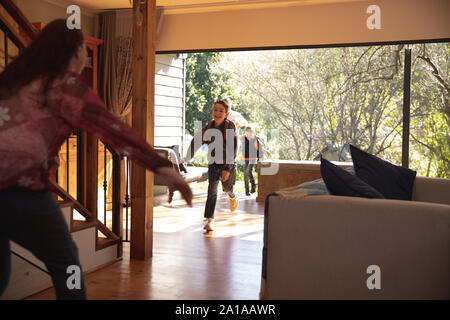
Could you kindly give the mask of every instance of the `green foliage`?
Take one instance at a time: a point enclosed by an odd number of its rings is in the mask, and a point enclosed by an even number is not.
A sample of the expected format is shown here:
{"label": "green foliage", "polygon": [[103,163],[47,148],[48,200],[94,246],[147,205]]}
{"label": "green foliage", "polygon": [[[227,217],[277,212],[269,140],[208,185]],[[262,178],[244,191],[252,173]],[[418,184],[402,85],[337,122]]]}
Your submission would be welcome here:
{"label": "green foliage", "polygon": [[207,152],[200,149],[199,149],[191,160],[190,165],[200,167],[208,167],[208,165]]}
{"label": "green foliage", "polygon": [[228,82],[229,76],[225,73],[216,73],[211,71],[211,65],[215,63],[222,53],[193,53],[187,55],[186,66],[186,128],[192,136],[195,132],[195,121],[201,121],[203,127],[211,120],[211,112],[214,102],[219,99],[226,97],[230,97],[234,101],[233,91]]}
{"label": "green foliage", "polygon": [[[395,164],[401,164],[404,45],[393,46],[382,46],[248,52],[236,52],[224,54],[212,68],[217,72],[228,73],[239,94],[242,108],[247,110],[249,121],[255,123],[260,131],[270,132],[273,128],[280,131],[277,141],[268,140],[268,149],[279,149],[278,158],[289,160],[316,160],[320,154],[328,154],[335,160],[351,160],[343,150],[345,145],[350,142]],[[412,70],[411,125],[411,167],[421,175],[450,177],[449,161],[450,157],[450,113],[448,85],[449,81],[450,46],[446,43],[413,45],[414,61]],[[418,59],[417,55],[422,55],[425,59]]]}
{"label": "green foliage", "polygon": [[410,161],[412,166],[418,171],[420,175],[450,178],[450,94],[448,89],[450,65],[450,44],[435,44],[414,45],[413,56],[411,94],[411,146],[412,152]]}
{"label": "green foliage", "polygon": [[[384,46],[243,52],[190,54],[187,63],[187,93],[186,128],[193,134],[194,120],[200,120],[204,124],[211,118],[210,113],[213,101],[226,95],[233,100],[233,109],[242,113],[250,123],[255,124],[258,136],[263,136],[267,147],[276,158],[290,160],[315,160],[321,154],[329,154],[335,160],[350,160],[347,153],[343,152],[345,145],[350,142],[394,164],[401,164],[404,45]],[[420,44],[412,46],[413,58],[411,92],[411,112],[410,167],[425,176],[450,177],[450,98],[449,94],[450,46],[447,42],[431,44]],[[278,130],[278,138],[274,139],[273,130]]]}

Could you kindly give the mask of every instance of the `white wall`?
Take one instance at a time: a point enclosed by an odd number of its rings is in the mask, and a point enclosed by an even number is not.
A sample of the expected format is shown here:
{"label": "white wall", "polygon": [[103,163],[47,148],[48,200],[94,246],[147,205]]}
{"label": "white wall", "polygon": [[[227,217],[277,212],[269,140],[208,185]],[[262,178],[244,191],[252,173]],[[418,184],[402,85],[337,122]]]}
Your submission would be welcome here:
{"label": "white wall", "polygon": [[158,54],[156,57],[155,80],[155,115],[154,146],[163,146],[178,145],[182,148],[184,134],[183,130],[185,121],[184,114],[185,116],[185,80],[185,57],[181,55],[171,54]]}
{"label": "white wall", "polygon": [[[207,11],[200,8],[168,9],[164,11],[162,23],[157,40],[156,50],[160,52],[211,49],[285,46],[320,45],[357,43],[450,38],[450,0],[348,0],[340,3],[336,1],[303,1],[257,2],[253,5],[246,1],[246,5],[210,6]],[[381,11],[381,29],[367,29],[366,22],[370,15],[365,11],[372,4],[378,5]]]}
{"label": "white wall", "polygon": [[[48,23],[56,19],[64,19],[70,16],[66,12],[67,8],[67,4],[65,1],[53,0],[17,0],[17,5],[30,22],[39,22]],[[81,8],[81,28],[84,33],[90,36],[95,36],[95,15],[85,8]]]}

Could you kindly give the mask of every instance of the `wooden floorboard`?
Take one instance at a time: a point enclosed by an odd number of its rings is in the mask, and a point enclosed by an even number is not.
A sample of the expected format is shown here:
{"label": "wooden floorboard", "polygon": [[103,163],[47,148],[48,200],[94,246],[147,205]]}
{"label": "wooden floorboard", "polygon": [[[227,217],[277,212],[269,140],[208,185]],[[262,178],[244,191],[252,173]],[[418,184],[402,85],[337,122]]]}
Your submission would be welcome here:
{"label": "wooden floorboard", "polygon": [[[205,191],[196,191],[192,208],[186,206],[182,200],[176,200],[171,205],[165,204],[154,208],[154,256],[147,261],[129,260],[129,243],[124,243],[123,260],[99,270],[85,275],[89,299],[131,299],[135,300],[148,299],[157,300],[172,299],[222,299],[231,300],[238,299],[253,300],[259,298],[263,240],[263,205],[255,201],[256,194],[246,198],[241,193],[238,211],[230,214],[227,195],[223,194],[219,196],[216,211],[216,230],[208,233],[202,230],[203,213],[206,197]],[[28,298],[29,299],[55,299],[54,291],[52,288]]]}

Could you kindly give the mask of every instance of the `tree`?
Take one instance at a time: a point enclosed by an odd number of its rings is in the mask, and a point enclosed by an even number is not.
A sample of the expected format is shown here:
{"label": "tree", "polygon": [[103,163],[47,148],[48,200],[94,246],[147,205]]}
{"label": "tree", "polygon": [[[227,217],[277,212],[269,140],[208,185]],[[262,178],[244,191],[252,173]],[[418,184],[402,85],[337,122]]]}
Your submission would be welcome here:
{"label": "tree", "polygon": [[[223,76],[228,75],[227,83],[231,83],[232,92],[240,98],[240,107],[250,122],[257,123],[260,129],[268,130],[279,129],[279,140],[273,143],[280,149],[279,158],[289,160],[294,159],[313,160],[326,150],[332,150],[336,159],[351,160],[343,148],[350,142],[392,163],[400,165],[401,161],[403,94],[403,73],[404,45],[378,46],[248,52],[233,52],[220,55],[210,65],[210,70]],[[450,177],[450,95],[449,91],[450,47],[447,43],[414,45],[411,92],[411,127],[410,160],[411,168],[418,171],[418,175]]]}
{"label": "tree", "polygon": [[[428,176],[428,175],[450,178],[450,90],[449,86],[450,56],[450,48],[449,44],[434,43],[436,44],[427,44],[417,45],[413,47],[413,53],[415,53],[412,69],[412,95],[411,142],[414,152],[411,161],[417,167],[421,168],[421,174]],[[427,157],[420,156],[424,154],[429,156]]]}
{"label": "tree", "polygon": [[219,98],[230,97],[233,101],[233,90],[228,82],[229,75],[211,72],[211,66],[221,54],[219,53],[199,53],[197,54],[188,54],[186,64],[186,128],[193,136],[195,133],[195,121],[201,121],[203,126],[211,120],[211,112],[214,102]]}
{"label": "tree", "polygon": [[[223,72],[230,71],[236,83],[246,87],[251,94],[244,98],[248,107],[253,109],[255,117],[264,117],[263,123],[265,127],[279,128],[280,132],[281,157],[285,159],[298,159],[311,160],[317,157],[325,148],[334,149],[340,152],[345,144],[350,141],[376,154],[382,152],[394,141],[401,118],[398,106],[400,99],[398,93],[401,89],[402,82],[399,74],[398,53],[401,48],[393,48],[370,47],[362,48],[292,50],[246,54],[240,54],[238,58],[221,61]],[[389,122],[389,128],[382,126]]]}

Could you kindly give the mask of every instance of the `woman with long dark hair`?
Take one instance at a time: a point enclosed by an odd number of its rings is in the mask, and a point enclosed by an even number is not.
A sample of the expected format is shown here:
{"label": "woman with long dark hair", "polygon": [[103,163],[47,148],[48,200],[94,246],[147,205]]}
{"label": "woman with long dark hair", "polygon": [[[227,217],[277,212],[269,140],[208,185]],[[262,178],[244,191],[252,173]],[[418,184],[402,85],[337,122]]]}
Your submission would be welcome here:
{"label": "woman with long dark hair", "polygon": [[59,163],[58,152],[63,143],[75,128],[79,128],[99,137],[106,145],[140,165],[159,174],[168,182],[170,202],[175,190],[179,190],[186,201],[191,205],[192,193],[189,187],[173,168],[171,162],[157,155],[153,149],[139,134],[108,111],[98,96],[89,88],[80,75],[84,67],[87,54],[82,32],[76,29],[68,30],[65,20],[60,19],[49,23],[20,56],[10,63],[0,75],[0,296],[7,287],[10,273],[10,260],[9,241],[12,240],[30,251],[38,258],[44,262],[51,276],[58,299],[86,299],[85,283],[81,281],[81,289],[69,289],[67,283],[69,266],[80,266],[77,248],[71,236],[58,204],[50,191],[51,187],[48,178],[50,170],[57,168]]}

